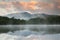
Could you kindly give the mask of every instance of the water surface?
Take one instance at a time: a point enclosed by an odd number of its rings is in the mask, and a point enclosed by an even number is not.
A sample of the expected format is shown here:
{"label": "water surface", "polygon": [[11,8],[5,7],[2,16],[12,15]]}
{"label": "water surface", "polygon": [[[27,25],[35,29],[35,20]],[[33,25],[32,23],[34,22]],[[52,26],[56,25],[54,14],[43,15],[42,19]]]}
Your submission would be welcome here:
{"label": "water surface", "polygon": [[0,25],[0,40],[60,40],[60,25]]}

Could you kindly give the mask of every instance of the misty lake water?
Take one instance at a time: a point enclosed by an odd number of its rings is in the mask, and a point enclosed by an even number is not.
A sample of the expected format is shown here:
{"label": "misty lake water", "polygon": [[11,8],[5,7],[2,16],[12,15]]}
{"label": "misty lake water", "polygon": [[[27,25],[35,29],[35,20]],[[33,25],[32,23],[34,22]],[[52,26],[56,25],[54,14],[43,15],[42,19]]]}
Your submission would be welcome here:
{"label": "misty lake water", "polygon": [[60,40],[60,25],[0,25],[0,40]]}

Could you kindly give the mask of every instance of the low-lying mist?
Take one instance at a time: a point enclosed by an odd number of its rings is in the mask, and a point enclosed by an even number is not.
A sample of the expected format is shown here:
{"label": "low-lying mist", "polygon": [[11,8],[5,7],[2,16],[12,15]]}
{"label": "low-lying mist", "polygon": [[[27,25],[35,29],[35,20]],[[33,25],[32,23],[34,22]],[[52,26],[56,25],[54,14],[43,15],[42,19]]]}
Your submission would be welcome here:
{"label": "low-lying mist", "polygon": [[60,25],[0,25],[0,33],[5,33],[10,32],[14,32],[20,30],[18,31],[23,30],[28,30],[34,32],[36,32],[44,34],[53,34],[60,33]]}

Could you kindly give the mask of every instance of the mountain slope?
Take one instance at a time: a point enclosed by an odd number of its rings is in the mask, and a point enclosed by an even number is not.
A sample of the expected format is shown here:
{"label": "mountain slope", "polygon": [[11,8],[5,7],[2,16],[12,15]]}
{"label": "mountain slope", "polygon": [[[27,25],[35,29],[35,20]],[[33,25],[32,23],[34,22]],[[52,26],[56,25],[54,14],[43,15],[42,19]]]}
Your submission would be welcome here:
{"label": "mountain slope", "polygon": [[7,17],[11,18],[12,17],[16,18],[17,19],[23,19],[27,20],[31,18],[33,16],[29,13],[27,12],[24,12],[20,13],[16,13],[7,15]]}
{"label": "mountain slope", "polygon": [[21,13],[15,13],[7,15],[7,17],[11,18],[12,17],[16,18],[17,19],[23,19],[27,20],[32,18],[36,18],[39,17],[44,19],[50,15],[46,14],[43,14],[45,13],[39,14],[32,14],[28,12],[23,12]]}

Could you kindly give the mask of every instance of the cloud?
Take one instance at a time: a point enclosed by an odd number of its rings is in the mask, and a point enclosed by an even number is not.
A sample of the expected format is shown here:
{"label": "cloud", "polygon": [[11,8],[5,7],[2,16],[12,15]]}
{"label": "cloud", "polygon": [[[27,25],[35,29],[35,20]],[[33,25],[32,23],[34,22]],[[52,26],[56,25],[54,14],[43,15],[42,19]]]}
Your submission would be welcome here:
{"label": "cloud", "polygon": [[12,4],[16,7],[21,9],[21,8],[25,10],[30,10],[35,11],[36,10],[40,10],[53,9],[54,8],[54,4],[52,3],[47,3],[34,1],[29,1],[31,2],[15,2]]}
{"label": "cloud", "polygon": [[18,11],[24,11],[37,12],[42,12],[55,13],[59,13],[60,11],[60,0],[27,0],[29,1],[25,0],[15,0],[17,1],[13,0],[13,2],[11,2],[11,0],[9,2],[5,2],[5,1],[0,2],[0,8],[3,8],[9,12],[15,11],[13,12]]}

